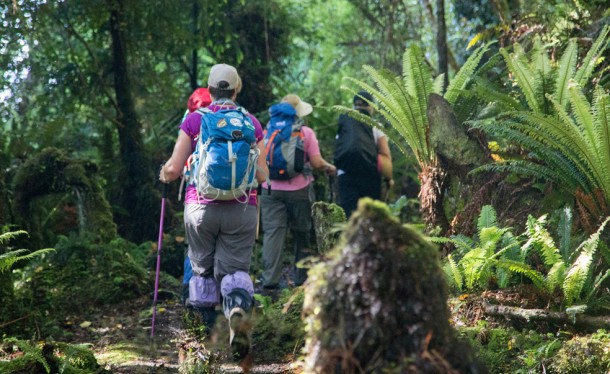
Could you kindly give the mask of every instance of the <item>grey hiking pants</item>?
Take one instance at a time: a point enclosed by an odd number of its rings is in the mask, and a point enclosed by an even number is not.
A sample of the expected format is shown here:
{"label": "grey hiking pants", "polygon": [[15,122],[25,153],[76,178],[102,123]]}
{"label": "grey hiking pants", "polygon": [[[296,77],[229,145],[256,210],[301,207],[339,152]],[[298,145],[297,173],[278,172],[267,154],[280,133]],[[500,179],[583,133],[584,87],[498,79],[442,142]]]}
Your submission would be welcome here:
{"label": "grey hiking pants", "polygon": [[[263,286],[277,286],[282,274],[282,255],[285,245],[288,227],[292,228],[293,238],[293,243],[295,263],[307,256],[309,247],[309,236],[312,223],[311,212],[311,206],[313,199],[313,187],[310,183],[306,188],[294,191],[284,191],[272,190],[270,196],[265,190],[261,195],[262,226],[264,231],[262,252],[263,268]],[[305,282],[306,274],[305,269],[296,269],[294,282],[297,286]]]}
{"label": "grey hiking pants", "polygon": [[250,267],[252,250],[254,245],[257,220],[257,211],[256,206],[239,204],[220,204],[216,205],[208,204],[185,204],[184,216],[186,236],[189,245],[189,254],[193,270],[193,275],[200,275],[206,278],[214,277],[219,283],[223,276],[241,271],[248,273]]}

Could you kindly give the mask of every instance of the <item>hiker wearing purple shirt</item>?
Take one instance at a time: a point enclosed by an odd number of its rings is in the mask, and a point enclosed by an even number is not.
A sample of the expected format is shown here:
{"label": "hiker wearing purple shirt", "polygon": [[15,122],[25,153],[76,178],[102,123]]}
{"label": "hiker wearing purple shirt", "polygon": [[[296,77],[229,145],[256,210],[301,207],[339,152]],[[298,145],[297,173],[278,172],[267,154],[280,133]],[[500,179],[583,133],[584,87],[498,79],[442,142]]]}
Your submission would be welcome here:
{"label": "hiker wearing purple shirt", "polygon": [[[212,325],[216,316],[215,308],[219,303],[222,295],[224,315],[229,320],[230,334],[230,344],[234,359],[240,362],[242,366],[251,364],[250,333],[248,319],[253,306],[253,283],[248,273],[254,244],[258,218],[256,188],[250,191],[246,206],[238,200],[211,200],[199,195],[194,185],[189,185],[186,190],[184,215],[185,227],[193,273],[189,286],[190,299],[191,304],[204,312],[204,322],[208,325]],[[162,182],[167,183],[177,179],[181,174],[186,161],[194,151],[201,124],[201,116],[207,114],[191,113],[183,122],[171,157],[161,169],[159,178]],[[234,101],[241,88],[241,80],[235,68],[224,63],[212,66],[208,80],[208,87],[213,103],[208,107],[213,113],[225,108],[237,107]],[[262,128],[259,121],[253,115],[247,114],[255,128],[255,137],[259,155],[257,163],[256,179],[260,184],[268,174]]]}

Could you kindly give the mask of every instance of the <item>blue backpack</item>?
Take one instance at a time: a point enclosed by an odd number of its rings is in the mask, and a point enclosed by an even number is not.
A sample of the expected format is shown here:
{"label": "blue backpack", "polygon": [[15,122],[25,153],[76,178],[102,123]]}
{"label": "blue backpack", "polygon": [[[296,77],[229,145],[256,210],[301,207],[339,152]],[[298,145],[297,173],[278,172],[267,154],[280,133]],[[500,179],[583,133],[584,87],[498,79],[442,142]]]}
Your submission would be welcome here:
{"label": "blue backpack", "polygon": [[272,180],[288,180],[299,174],[303,173],[305,165],[304,137],[301,131],[303,124],[302,120],[297,118],[295,109],[288,103],[280,103],[274,105],[269,109],[270,115],[270,119],[264,139],[266,148],[266,159],[269,170],[269,178]]}
{"label": "blue backpack", "polygon": [[249,192],[256,184],[255,175],[259,151],[256,143],[255,128],[245,109],[238,107],[236,108],[224,109],[214,112],[207,108],[201,108],[196,111],[201,114],[201,128],[195,151],[191,157],[190,168],[192,172],[190,177],[191,181],[195,186],[199,195],[212,200],[239,200],[247,203]]}

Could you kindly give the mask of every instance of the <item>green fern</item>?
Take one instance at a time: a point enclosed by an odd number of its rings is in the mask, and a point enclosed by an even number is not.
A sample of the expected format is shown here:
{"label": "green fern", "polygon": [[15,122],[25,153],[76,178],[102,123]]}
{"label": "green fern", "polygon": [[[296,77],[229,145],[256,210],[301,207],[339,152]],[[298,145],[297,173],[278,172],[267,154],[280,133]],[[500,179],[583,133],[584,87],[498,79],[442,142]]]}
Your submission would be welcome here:
{"label": "green fern", "polygon": [[526,226],[530,240],[534,245],[543,260],[544,264],[549,268],[553,267],[556,263],[564,261],[551,235],[544,226],[546,223],[546,215],[544,215],[535,220],[532,216],[529,216]]}
{"label": "green fern", "polygon": [[482,207],[482,208],[477,221],[477,228],[479,232],[484,228],[489,228],[497,225],[496,219],[497,220],[495,209],[490,205],[486,205]]}
{"label": "green fern", "polygon": [[463,290],[464,278],[463,280],[462,274],[458,265],[451,254],[447,255],[446,263],[444,269],[446,275],[451,285],[455,286],[459,291]]}
{"label": "green fern", "polygon": [[567,207],[561,210],[558,227],[559,247],[560,252],[562,256],[564,262],[568,262],[570,258],[570,251],[572,243],[572,213],[571,208]]}
{"label": "green fern", "polygon": [[[487,86],[478,84],[474,91],[495,99],[493,105],[506,111],[496,116],[496,121],[485,120],[474,122],[473,126],[483,129],[487,133],[515,143],[530,151],[530,158],[509,160],[498,164],[485,166],[475,171],[510,171],[525,175],[544,179],[554,183],[561,189],[576,196],[577,191],[587,196],[598,190],[602,190],[606,203],[610,201],[610,99],[602,87],[595,87],[592,101],[586,98],[584,91],[601,56],[608,44],[610,27],[605,26],[578,68],[578,50],[576,41],[570,40],[557,64],[552,62],[540,41],[536,40],[531,53],[526,53],[520,44],[513,45],[513,51],[501,48],[500,52],[518,89],[506,95],[502,93],[491,96]],[[528,110],[517,109],[513,96],[519,101],[527,104]],[[597,215],[601,212],[590,212]]]}
{"label": "green fern", "polygon": [[24,354],[11,362],[10,363],[11,368],[7,367],[10,372],[31,368],[30,362],[35,362],[42,365],[47,373],[51,373],[51,368],[44,357],[40,348],[33,344],[27,341],[14,338],[8,338],[3,341],[17,346],[20,351]]}
{"label": "green fern", "polygon": [[524,160],[512,160],[502,163],[483,166],[478,171],[489,170],[510,171],[541,178],[554,182],[561,189],[573,194],[580,190],[587,195],[600,188],[606,201],[610,201],[610,97],[600,87],[596,88],[593,103],[588,103],[581,90],[573,81],[569,88],[569,100],[572,116],[554,98],[550,98],[557,114],[552,116],[531,112],[519,112],[507,113],[500,126],[482,125],[483,129],[487,132],[502,136],[523,146],[531,151],[534,157]]}
{"label": "green fern", "polygon": [[79,344],[77,345],[57,342],[59,343],[55,343],[62,355],[61,359],[63,363],[62,366],[65,368],[69,367],[73,369],[89,370],[90,371],[99,368],[99,365],[89,344]]}
{"label": "green fern", "polygon": [[584,58],[580,67],[575,74],[574,78],[580,86],[586,85],[592,75],[595,68],[599,63],[599,58],[601,54],[607,47],[610,30],[610,26],[604,26],[604,27]]}
{"label": "green fern", "polygon": [[545,281],[544,277],[537,271],[533,269],[529,265],[522,262],[511,260],[503,259],[505,260],[498,261],[495,265],[498,267],[503,268],[513,273],[520,274],[526,277],[531,280],[534,285],[539,289],[543,290],[546,288]]}
{"label": "green fern", "polygon": [[[25,249],[14,250],[4,253],[0,255],[0,272],[3,272],[11,268],[18,261],[30,259],[55,250],[51,248],[46,249],[42,249],[28,254],[22,255],[29,251]],[[0,235],[0,248],[6,246],[10,240],[22,235],[27,235],[27,232],[21,230],[21,231],[8,232]]]}
{"label": "green fern", "polygon": [[512,235],[510,228],[498,228],[496,220],[496,213],[492,206],[483,206],[477,221],[478,225],[476,240],[460,235],[452,236],[451,240],[456,246],[456,251],[445,259],[444,269],[452,284],[460,290],[464,289],[471,291],[478,288],[483,289],[488,288],[494,279],[500,287],[507,287],[513,279],[514,274],[527,277],[539,288],[544,289],[544,277],[538,272],[525,263],[525,257],[520,255],[520,248],[519,239]]}
{"label": "green fern", "polygon": [[[402,153],[408,156],[414,155],[421,170],[425,170],[429,166],[436,166],[438,161],[428,138],[429,126],[427,115],[428,101],[430,93],[440,93],[441,87],[440,81],[442,77],[433,78],[432,72],[425,59],[423,54],[418,45],[414,44],[405,51],[403,58],[403,71],[400,77],[385,69],[378,70],[370,66],[364,66],[363,70],[373,83],[372,85],[360,80],[348,77],[346,79],[350,84],[342,87],[354,95],[360,90],[365,90],[373,96],[374,100],[371,104],[380,115],[394,130],[386,133],[391,141],[395,144]],[[479,64],[490,44],[477,48],[449,84],[445,98],[454,105],[464,94],[466,89],[473,84],[476,71]],[[348,113],[355,118],[371,126],[382,127],[379,123],[353,109],[342,106],[335,106],[334,109],[343,113]]]}
{"label": "green fern", "polygon": [[450,82],[444,95],[444,98],[453,106],[456,104],[461,94],[473,83],[477,76],[476,74],[479,65],[483,57],[493,43],[489,43],[477,49],[473,53],[461,67],[454,77]]}
{"label": "green fern", "polygon": [[591,266],[599,243],[601,233],[610,219],[609,216],[601,225],[598,230],[579,246],[579,255],[569,269],[567,273],[562,287],[565,299],[565,303],[569,306],[576,302],[581,300],[581,295],[588,277],[590,277]]}

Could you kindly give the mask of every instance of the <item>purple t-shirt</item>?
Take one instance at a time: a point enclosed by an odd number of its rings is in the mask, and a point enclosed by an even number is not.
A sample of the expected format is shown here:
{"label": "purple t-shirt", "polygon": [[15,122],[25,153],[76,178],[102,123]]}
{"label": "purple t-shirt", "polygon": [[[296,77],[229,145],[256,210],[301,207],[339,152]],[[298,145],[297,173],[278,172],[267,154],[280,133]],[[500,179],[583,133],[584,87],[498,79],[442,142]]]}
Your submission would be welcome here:
{"label": "purple t-shirt", "polygon": [[[192,150],[193,152],[195,149],[200,131],[201,121],[201,113],[194,112],[189,114],[179,127],[183,131],[191,138]],[[185,204],[219,204],[228,203],[233,204],[239,202],[236,200],[230,200],[226,201],[216,200],[211,200],[198,196],[196,189],[194,185],[189,185],[186,187],[185,198]],[[252,114],[248,114],[248,116],[252,121],[255,128],[255,135],[257,143],[263,139],[263,132],[261,124]],[[257,201],[256,191],[254,188],[249,195],[249,205],[256,205]],[[208,108],[214,112],[216,112],[221,109],[233,108],[233,106],[222,105],[222,106],[211,104]]]}

